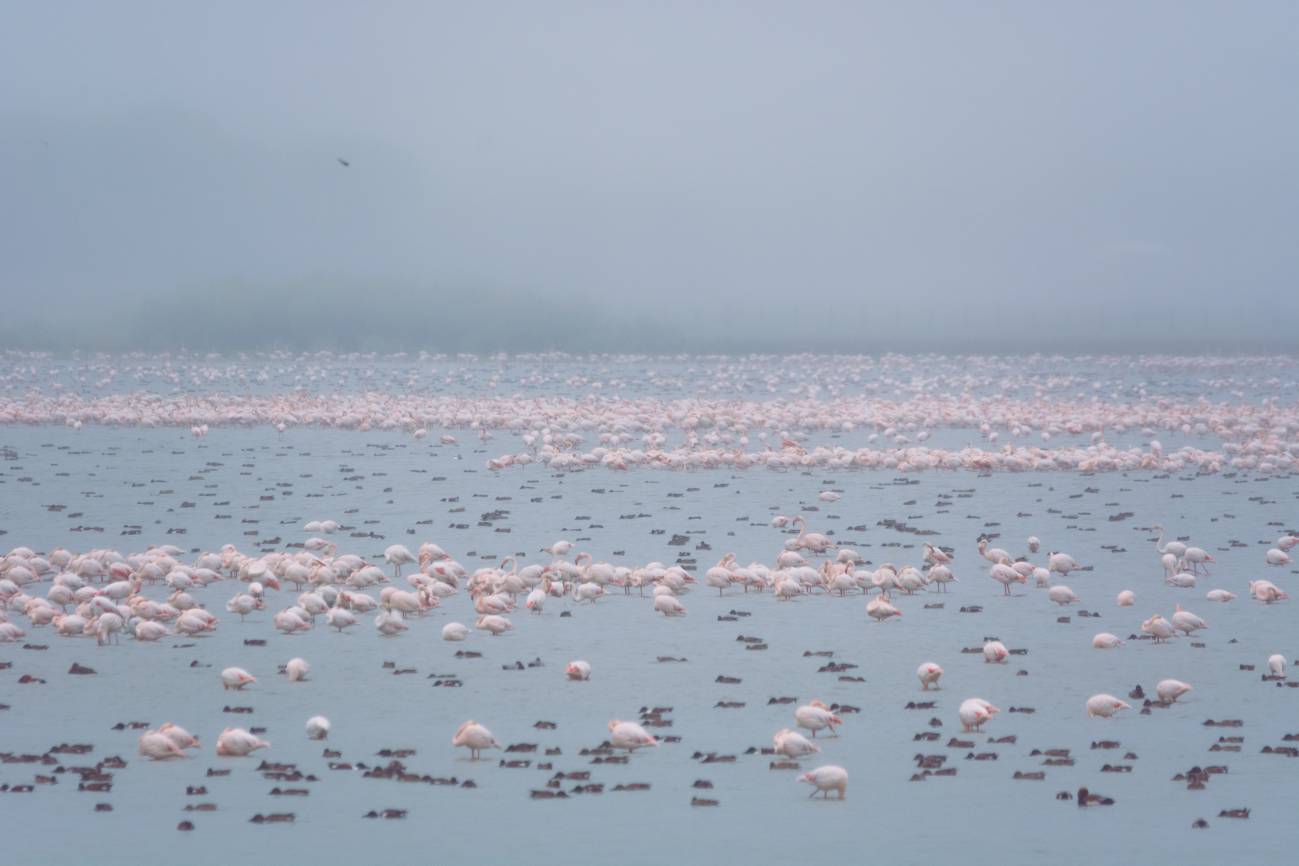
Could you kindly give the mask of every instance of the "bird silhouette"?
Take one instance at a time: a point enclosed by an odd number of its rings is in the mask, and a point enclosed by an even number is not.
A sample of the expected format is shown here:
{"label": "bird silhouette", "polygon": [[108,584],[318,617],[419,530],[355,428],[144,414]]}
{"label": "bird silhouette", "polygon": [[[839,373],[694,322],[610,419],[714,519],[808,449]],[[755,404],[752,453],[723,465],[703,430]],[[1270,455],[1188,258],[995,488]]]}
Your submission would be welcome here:
{"label": "bird silhouette", "polygon": [[338,163],[345,167],[350,167],[350,162],[340,157],[341,158],[337,158]]}

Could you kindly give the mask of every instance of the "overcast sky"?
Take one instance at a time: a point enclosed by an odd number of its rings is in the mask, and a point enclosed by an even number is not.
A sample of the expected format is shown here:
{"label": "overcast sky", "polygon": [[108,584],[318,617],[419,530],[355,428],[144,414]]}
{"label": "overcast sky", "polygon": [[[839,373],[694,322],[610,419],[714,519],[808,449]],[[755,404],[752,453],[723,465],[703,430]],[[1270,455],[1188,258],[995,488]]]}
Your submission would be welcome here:
{"label": "overcast sky", "polygon": [[1299,2],[1107,2],[1069,3],[591,2],[4,2],[0,44],[0,337],[6,345],[112,347],[385,346],[435,349],[882,349],[1295,348],[1299,335]]}

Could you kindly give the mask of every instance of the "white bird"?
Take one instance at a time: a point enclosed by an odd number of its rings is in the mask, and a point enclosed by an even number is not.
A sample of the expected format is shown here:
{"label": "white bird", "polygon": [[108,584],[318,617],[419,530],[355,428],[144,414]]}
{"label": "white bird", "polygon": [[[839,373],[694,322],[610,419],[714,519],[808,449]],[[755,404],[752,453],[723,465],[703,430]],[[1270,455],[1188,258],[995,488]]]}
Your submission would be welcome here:
{"label": "white bird", "polygon": [[576,660],[568,663],[565,671],[569,680],[585,681],[590,679],[591,671],[591,665],[587,662],[583,660]]}
{"label": "white bird", "polygon": [[938,689],[938,682],[944,672],[940,666],[932,662],[927,662],[920,665],[917,671],[917,676],[921,682],[923,690],[928,690],[931,685]]}
{"label": "white bird", "polygon": [[1208,628],[1208,624],[1200,617],[1188,611],[1182,610],[1178,604],[1175,611],[1170,620],[1174,628],[1183,632],[1188,636],[1194,631]]}
{"label": "white bird", "polygon": [[1048,592],[1048,596],[1051,601],[1063,606],[1077,602],[1078,598],[1070,587],[1062,585],[1058,585],[1050,588]]}
{"label": "white bird", "polygon": [[401,565],[417,562],[417,558],[412,554],[410,550],[404,546],[399,544],[395,544],[388,547],[384,552],[384,558],[388,563],[393,565],[395,570],[395,577],[400,578]]}
{"label": "white bird", "polygon": [[1249,581],[1250,592],[1252,597],[1267,604],[1288,599],[1289,595],[1270,581],[1260,579]]}
{"label": "white bird", "polygon": [[1122,709],[1131,709],[1130,705],[1110,694],[1103,693],[1092,696],[1086,703],[1087,717],[1109,718]]}
{"label": "white bird", "polygon": [[194,635],[206,631],[212,631],[215,627],[216,619],[206,612],[198,609],[192,609],[184,612],[175,622],[175,628],[177,632],[187,635]]}
{"label": "white bird", "polygon": [[238,614],[242,622],[246,615],[250,613],[258,607],[258,600],[250,594],[244,593],[240,593],[227,602],[226,609],[230,612]]}
{"label": "white bird", "polygon": [[675,596],[666,595],[655,595],[653,605],[654,610],[663,614],[668,617],[682,616],[686,614],[686,608]]}
{"label": "white bird", "polygon": [[842,719],[835,714],[820,700],[813,700],[809,704],[801,706],[795,710],[795,720],[798,726],[810,730],[815,738],[817,731],[829,728],[831,735],[837,736],[835,729],[837,725],[842,724]]}
{"label": "white bird", "polygon": [[774,751],[791,759],[796,760],[809,755],[820,752],[820,748],[797,732],[787,729],[782,729],[773,736]]}
{"label": "white bird", "polygon": [[719,565],[709,568],[705,574],[705,585],[711,588],[717,588],[719,592],[719,597],[723,594],[725,589],[730,587],[732,579],[732,573],[724,567]]}
{"label": "white bird", "polygon": [[476,628],[490,632],[492,636],[498,636],[508,630],[512,629],[512,623],[507,618],[497,615],[483,615],[478,618],[476,622]]}
{"label": "white bird", "polygon": [[594,582],[589,581],[579,584],[574,591],[574,597],[575,601],[580,602],[584,601],[593,603],[600,597],[604,596],[606,592],[603,586]]}
{"label": "white bird", "polygon": [[332,607],[326,613],[326,619],[329,625],[335,628],[340,632],[349,627],[356,625],[357,621],[356,616],[349,610],[339,607]]}
{"label": "white bird", "polygon": [[391,586],[383,589],[380,595],[382,606],[386,609],[401,613],[403,615],[421,615],[425,609],[419,593],[404,591]]}
{"label": "white bird", "polygon": [[384,609],[377,614],[374,621],[376,629],[385,636],[394,636],[409,629],[401,610],[391,609]]}
{"label": "white bird", "polygon": [[946,592],[948,583],[958,581],[951,570],[949,566],[942,564],[936,564],[930,568],[926,576],[927,580],[931,583],[936,584],[939,592]]}
{"label": "white bird", "polygon": [[1010,565],[1013,561],[1012,557],[1004,549],[996,548],[990,548],[987,537],[980,537],[978,544],[979,554],[992,563]]}
{"label": "white bird", "polygon": [[971,698],[962,702],[958,709],[958,716],[966,732],[979,731],[982,725],[1000,710],[984,699],[978,698]]}
{"label": "white bird", "polygon": [[57,633],[64,636],[74,636],[84,634],[88,620],[81,616],[73,614],[55,616],[53,620]]}
{"label": "white bird", "polygon": [[255,683],[257,679],[241,668],[235,667],[228,667],[221,672],[220,676],[223,686],[223,690],[241,690],[247,685],[251,683]]}
{"label": "white bird", "polygon": [[464,624],[457,622],[452,622],[443,627],[441,634],[443,640],[453,642],[464,641],[470,635],[470,629]]}
{"label": "white bird", "polygon": [[184,750],[170,738],[159,731],[151,730],[140,736],[138,742],[138,750],[140,755],[156,761],[171,758],[186,756]]}
{"label": "white bird", "polygon": [[93,621],[94,631],[96,635],[98,644],[102,646],[107,644],[115,639],[120,644],[120,633],[124,624],[123,618],[115,613],[103,613]]}
{"label": "white bird", "polygon": [[327,738],[332,726],[330,722],[326,717],[317,715],[308,719],[305,726],[306,733],[309,739],[314,740],[323,740]]}
{"label": "white bird", "polygon": [[1123,645],[1123,641],[1111,633],[1103,632],[1094,636],[1092,643],[1093,648],[1100,649],[1112,649]]}
{"label": "white bird", "polygon": [[1173,626],[1162,615],[1156,614],[1143,622],[1141,627],[1141,631],[1146,634],[1150,634],[1154,639],[1156,643],[1162,642],[1173,636],[1175,632]]}
{"label": "white bird", "polygon": [[299,609],[289,608],[278,612],[271,618],[275,628],[287,634],[291,634],[300,631],[310,630],[312,626],[310,619],[306,612]]}
{"label": "white bird", "polygon": [[1156,686],[1156,693],[1161,701],[1170,702],[1174,702],[1180,697],[1193,689],[1189,684],[1175,679],[1166,679],[1159,682]]}
{"label": "white bird", "polygon": [[1235,599],[1235,594],[1223,589],[1215,589],[1209,591],[1206,595],[1206,599],[1211,601],[1224,603],[1229,602]]}
{"label": "white bird", "polygon": [[1050,555],[1048,563],[1048,567],[1049,571],[1066,576],[1072,570],[1080,568],[1079,564],[1068,554],[1056,552]]}
{"label": "white bird", "polygon": [[134,628],[134,633],[137,640],[149,642],[156,641],[169,634],[170,630],[166,626],[161,623],[149,620],[145,620],[136,624]]}
{"label": "white bird", "polygon": [[1283,566],[1291,563],[1291,558],[1289,554],[1278,548],[1273,548],[1268,550],[1265,557],[1267,565],[1272,566]]}
{"label": "white bird", "polygon": [[985,659],[985,663],[1003,663],[1008,659],[1009,651],[1003,643],[997,640],[990,640],[984,643],[982,652]]}
{"label": "white bird", "polygon": [[286,664],[285,670],[290,682],[296,682],[305,681],[310,671],[310,666],[304,659],[295,657]]}
{"label": "white bird", "polygon": [[1176,540],[1167,542],[1166,544],[1162,543],[1164,527],[1156,523],[1152,528],[1159,531],[1159,536],[1155,542],[1157,551],[1161,554],[1171,554],[1179,559],[1183,557],[1187,550],[1187,544]]}
{"label": "white bird", "polygon": [[157,732],[167,737],[175,744],[182,749],[199,747],[199,740],[183,728],[170,722],[166,722],[158,728]]}
{"label": "white bird", "polygon": [[1025,575],[1018,571],[1008,564],[999,562],[992,565],[989,573],[992,578],[1003,585],[1005,595],[1011,595],[1011,583],[1026,583],[1027,579]]}
{"label": "white bird", "polygon": [[0,619],[0,642],[13,642],[21,639],[28,634],[15,624]]}
{"label": "white bird", "polygon": [[615,748],[633,751],[638,748],[658,745],[657,739],[650,735],[638,724],[629,721],[612,720],[607,724],[610,732],[610,744]]}
{"label": "white bird", "polygon": [[1274,676],[1285,676],[1286,660],[1282,654],[1274,654],[1268,658],[1268,665],[1269,673]]}
{"label": "white bird", "polygon": [[795,580],[784,578],[776,581],[774,588],[774,593],[780,601],[788,601],[802,594],[802,589],[799,583]]}
{"label": "white bird", "polygon": [[815,797],[817,793],[822,793],[824,798],[829,798],[830,791],[838,791],[841,801],[846,795],[846,788],[849,774],[842,767],[835,765],[823,765],[798,777],[800,782],[811,784],[814,789],[809,797]]}
{"label": "white bird", "polygon": [[453,737],[452,742],[453,747],[464,747],[469,749],[473,760],[477,760],[483,750],[490,748],[501,748],[501,744],[486,727],[470,719],[462,724]]}
{"label": "white bird", "polygon": [[901,611],[890,603],[889,599],[884,594],[873,598],[866,604],[866,611],[869,617],[880,623],[884,622],[891,618],[902,616]]}
{"label": "white bird", "polygon": [[1203,570],[1203,574],[1208,575],[1207,563],[1214,562],[1213,557],[1204,550],[1197,547],[1187,547],[1182,557],[1182,562],[1184,566],[1189,564],[1191,573],[1198,574]]}
{"label": "white bird", "polygon": [[270,743],[259,738],[242,728],[226,728],[218,737],[216,747],[217,755],[222,756],[243,757],[258,749],[270,747]]}

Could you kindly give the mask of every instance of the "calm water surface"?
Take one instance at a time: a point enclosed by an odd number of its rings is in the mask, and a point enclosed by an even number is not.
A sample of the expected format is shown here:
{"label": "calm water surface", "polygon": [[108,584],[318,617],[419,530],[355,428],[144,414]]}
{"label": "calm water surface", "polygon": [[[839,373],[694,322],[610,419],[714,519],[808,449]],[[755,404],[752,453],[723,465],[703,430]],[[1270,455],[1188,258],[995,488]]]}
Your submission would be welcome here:
{"label": "calm water surface", "polygon": [[[492,475],[476,447],[415,443],[399,434],[305,430],[217,430],[200,442],[177,430],[0,428],[14,459],[0,464],[0,547],[140,550],[152,542],[209,551],[231,541],[249,553],[304,541],[304,520],[334,518],[353,528],[337,535],[341,551],[378,559],[388,544],[436,541],[471,570],[510,554],[545,562],[539,548],[563,536],[601,560],[632,564],[694,557],[700,574],[726,552],[771,563],[786,537],[768,525],[772,513],[798,513],[875,563],[920,564],[922,539],[956,548],[954,592],[898,598],[901,620],[870,625],[861,596],[803,598],[787,604],[732,589],[724,598],[702,586],[683,597],[689,616],[668,621],[652,613],[648,599],[610,595],[591,607],[551,600],[542,616],[514,612],[515,631],[495,640],[478,631],[463,645],[440,641],[442,624],[475,616],[461,593],[395,639],[380,638],[366,616],[351,632],[284,636],[271,629],[271,615],[295,595],[289,586],[243,624],[223,607],[238,585],[226,580],[193,594],[222,620],[212,636],[105,647],[31,628],[28,641],[48,651],[1,644],[0,751],[42,753],[60,742],[94,744],[91,755],[64,757],[66,767],[122,755],[111,794],[79,792],[71,773],[28,794],[0,794],[6,863],[229,863],[237,857],[328,864],[401,856],[479,863],[680,862],[955,862],[1286,862],[1298,841],[1299,761],[1259,752],[1299,729],[1299,691],[1259,680],[1269,654],[1299,655],[1293,603],[1264,607],[1248,600],[1247,579],[1264,576],[1292,589],[1290,571],[1262,568],[1264,550],[1295,519],[1297,486],[1290,478],[928,474],[898,480],[879,473],[823,474],[728,472],[555,475],[538,466]],[[851,773],[846,803],[811,801],[791,771],[769,770],[770,756],[745,753],[791,723],[793,706],[767,703],[779,695],[859,706],[820,756]],[[1064,550],[1095,569],[1067,578],[1083,604],[1062,611],[1031,585],[1004,599],[973,548],[981,531],[1018,556],[1034,533],[1048,550]],[[334,770],[301,728],[317,712],[334,722],[328,745],[351,762],[384,763],[379,748],[412,748],[411,772],[475,780],[477,789],[408,784]],[[620,766],[593,765],[578,750],[600,744],[609,718],[635,719],[641,706],[672,706],[672,727],[654,732],[679,737]],[[1157,521],[1209,550],[1219,562],[1194,591],[1165,588],[1148,527]],[[1142,619],[1180,603],[1210,621],[1209,631],[1161,646],[1135,641],[1112,653],[1089,648],[1095,632],[1136,633]],[[1119,694],[1171,676],[1196,689],[1173,708],[1088,720],[1082,704],[1097,691]],[[539,744],[528,769],[468,760],[450,747],[451,733],[468,717],[488,725],[502,742]],[[129,720],[181,723],[204,744],[191,760],[151,763],[135,755],[137,732],[111,730]],[[1003,708],[973,749],[946,746],[959,732],[956,704],[976,695]],[[273,747],[248,759],[217,759],[212,744],[224,725],[262,725]],[[557,771],[589,770],[606,791],[544,802],[528,797]],[[960,651],[993,636],[1028,653],[999,666]],[[910,783],[916,753],[945,754],[958,776]],[[261,759],[294,763],[317,783],[268,782],[255,769]],[[1085,785],[1116,799],[1115,807],[1083,810],[1053,795]],[[228,664],[245,667],[260,680],[244,694],[222,692],[216,673]],[[1199,792],[1169,780],[1177,773],[1207,763],[1230,766]],[[944,665],[943,691],[921,694],[913,671],[928,659]],[[831,651],[866,682],[845,682],[804,651]],[[296,655],[313,664],[310,682],[289,685],[276,667]],[[1075,766],[1044,768],[1032,749],[1070,748]],[[23,785],[48,768],[3,764],[0,782]],[[567,683],[562,666],[575,657],[592,662],[591,682]],[[294,825],[251,825],[251,815],[292,810]],[[1220,735],[1244,736],[1241,753],[1208,752]],[[368,810],[407,809],[406,820],[363,819]],[[1119,610],[1113,597],[1125,587],[1137,592],[1138,606]],[[1216,586],[1240,596],[1225,606],[1203,599]],[[880,524],[886,519],[937,533],[923,538]],[[310,788],[309,797],[271,797],[275,786]],[[463,688],[433,688],[431,674],[455,675]],[[1220,809],[1251,807],[1250,820],[1218,819]],[[1204,727],[1207,718],[1245,720],[1238,730]],[[738,756],[734,763],[700,763],[697,752]],[[770,649],[748,652],[738,635],[762,637]],[[217,812],[182,812],[189,802],[216,802]],[[1043,770],[1045,781],[1014,781],[1013,772]],[[94,667],[97,676],[68,676],[73,661]],[[845,493],[837,504],[816,500],[830,486]],[[613,792],[629,782],[651,783],[649,792]],[[717,808],[691,808],[696,794],[719,800]],[[1131,774],[1101,773],[1104,763],[1132,765]],[[223,714],[225,705],[253,706],[252,715]],[[1115,751],[1090,749],[1098,739],[1120,740]],[[936,701],[932,711],[903,708],[917,699]],[[972,751],[996,751],[997,760],[967,760]],[[481,650],[482,659],[456,659],[456,649]],[[208,767],[230,768],[229,777],[206,778]],[[502,670],[538,658],[544,667]],[[383,662],[418,672],[397,677]],[[18,685],[22,673],[47,683]],[[913,740],[936,729],[939,742]]]}

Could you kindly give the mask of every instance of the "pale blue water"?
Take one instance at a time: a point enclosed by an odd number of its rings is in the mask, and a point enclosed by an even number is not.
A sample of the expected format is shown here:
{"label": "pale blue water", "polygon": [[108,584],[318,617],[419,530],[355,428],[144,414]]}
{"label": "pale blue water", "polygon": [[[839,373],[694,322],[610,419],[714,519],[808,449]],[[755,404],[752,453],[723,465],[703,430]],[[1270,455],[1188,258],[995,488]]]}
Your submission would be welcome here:
{"label": "pale blue water", "polygon": [[[720,857],[745,862],[1058,862],[1286,863],[1299,837],[1294,819],[1299,761],[1259,752],[1299,729],[1299,690],[1259,681],[1270,653],[1297,656],[1294,602],[1265,607],[1248,600],[1247,579],[1265,576],[1293,592],[1293,572],[1262,567],[1264,551],[1295,519],[1297,491],[1292,478],[925,474],[901,480],[882,473],[660,472],[558,476],[537,465],[496,475],[481,468],[488,453],[466,444],[449,448],[391,433],[219,429],[200,442],[177,430],[6,428],[0,438],[18,459],[0,463],[0,547],[139,550],[152,542],[210,551],[230,541],[249,553],[305,540],[304,520],[330,518],[383,538],[334,537],[342,550],[377,559],[388,544],[436,541],[471,569],[512,553],[545,562],[538,548],[564,536],[600,560],[631,564],[695,555],[701,572],[727,552],[771,563],[786,536],[766,524],[773,513],[798,513],[874,562],[919,563],[921,539],[957,548],[953,593],[900,598],[901,621],[869,625],[862,596],[796,600],[697,589],[683,597],[689,616],[665,621],[642,598],[611,595],[592,608],[551,601],[541,617],[515,612],[513,633],[449,645],[438,638],[445,622],[474,620],[466,595],[454,596],[399,638],[380,639],[366,616],[352,632],[281,636],[269,618],[295,594],[287,587],[244,624],[223,608],[238,586],[227,580],[193,594],[222,618],[214,636],[108,647],[31,628],[26,642],[50,646],[42,652],[1,643],[0,752],[41,753],[62,742],[94,744],[92,754],[59,758],[68,767],[122,755],[111,793],[78,792],[71,773],[30,793],[0,793],[5,863],[261,862],[366,863],[381,856],[477,863],[711,863]],[[846,803],[811,801],[791,771],[769,771],[769,756],[743,754],[792,722],[793,705],[767,705],[773,695],[859,706],[821,756],[851,773]],[[1098,620],[1058,609],[1031,585],[1004,599],[973,548],[979,532],[1001,533],[996,543],[1019,555],[1029,534],[1058,549],[1096,568],[1066,579]],[[577,751],[601,743],[608,718],[636,719],[640,706],[671,706],[675,742],[634,756],[626,767],[594,765]],[[382,764],[379,748],[414,748],[410,771],[475,780],[477,790],[363,778],[359,772],[333,771],[301,726],[319,712],[335,724],[328,745],[349,761]],[[1105,721],[1085,718],[1085,698],[1167,678],[1186,679],[1196,689],[1175,707]],[[1158,521],[1210,551],[1219,562],[1195,590],[1166,589],[1147,527]],[[1152,612],[1170,615],[1176,602],[1208,619],[1211,630],[1161,646],[1135,641],[1112,653],[1090,649],[1091,635],[1107,630],[1127,639]],[[138,732],[110,730],[127,721],[177,722],[201,737],[203,749],[187,762],[149,763],[134,754]],[[496,754],[474,764],[449,746],[453,731],[468,717],[488,725],[502,741],[562,748],[562,756]],[[217,759],[212,744],[224,725],[262,725],[273,747],[248,759]],[[559,771],[589,770],[606,792],[535,802],[528,793]],[[976,695],[1003,708],[984,735],[960,735],[955,705]],[[1030,651],[1001,667],[960,652],[988,636]],[[915,753],[945,754],[958,776],[911,783]],[[1115,807],[1082,810],[1053,796],[1082,784],[1116,799]],[[254,769],[263,760],[295,763],[317,783],[265,781]],[[260,679],[244,694],[222,692],[216,673],[228,664],[245,667]],[[1199,792],[1169,780],[1176,773],[1212,763],[1230,766]],[[867,682],[842,682],[803,651],[831,650]],[[944,665],[943,691],[924,695],[913,674],[923,660]],[[275,668],[295,655],[313,664],[310,682],[289,685]],[[4,763],[0,783],[26,784],[52,768]],[[1043,768],[1031,749],[1071,748],[1076,766]],[[999,753],[998,761],[964,760],[969,749],[945,746],[953,735]],[[593,663],[591,682],[567,683],[562,666],[575,657]],[[294,825],[256,826],[251,815],[292,810]],[[1240,754],[1207,751],[1220,735],[1244,736]],[[943,722],[938,743],[913,742],[932,715]],[[886,518],[938,533],[922,538],[877,525]],[[406,808],[406,820],[364,820],[367,810]],[[735,764],[700,764],[695,751],[737,755]],[[1137,607],[1117,609],[1113,596],[1126,587],[1138,593]],[[1203,599],[1213,586],[1238,593],[1228,606]],[[455,674],[463,688],[433,688],[431,673]],[[270,797],[274,786],[311,788],[309,797]],[[1250,820],[1218,819],[1219,809],[1251,807]],[[745,651],[738,634],[763,637],[767,652]],[[1242,718],[1241,729],[1204,728],[1206,719]],[[840,503],[819,503],[815,494],[829,487],[845,491]],[[540,657],[545,667],[505,671],[501,665]],[[1043,769],[1046,781],[1012,781],[1013,772]],[[216,802],[217,812],[183,813],[187,802]],[[529,769],[500,768],[499,757],[532,759]],[[1101,774],[1103,763],[1133,764],[1131,774]],[[95,668],[96,676],[68,676],[73,660]],[[626,782],[650,782],[648,792],[612,792]],[[718,808],[691,808],[692,795],[718,799]],[[936,700],[932,712],[903,709],[912,700]],[[1114,752],[1088,748],[1100,738],[1122,741]],[[223,705],[254,706],[253,715],[223,714]],[[687,548],[666,545],[673,532],[691,535]],[[752,613],[735,623],[716,620],[733,609]],[[1017,744],[987,746],[988,738],[1014,734]],[[454,659],[456,649],[483,651],[482,659]],[[480,515],[501,509],[509,515],[481,526]],[[231,768],[227,778],[205,778],[207,767]],[[187,785],[206,785],[207,796],[185,796]],[[384,660],[418,673],[394,677]],[[719,674],[743,678],[741,685],[717,685]],[[657,663],[658,655],[686,656],[687,663]],[[19,686],[23,673],[48,682]]]}

